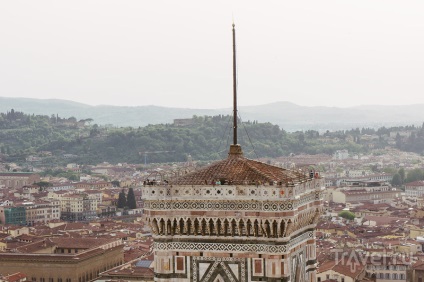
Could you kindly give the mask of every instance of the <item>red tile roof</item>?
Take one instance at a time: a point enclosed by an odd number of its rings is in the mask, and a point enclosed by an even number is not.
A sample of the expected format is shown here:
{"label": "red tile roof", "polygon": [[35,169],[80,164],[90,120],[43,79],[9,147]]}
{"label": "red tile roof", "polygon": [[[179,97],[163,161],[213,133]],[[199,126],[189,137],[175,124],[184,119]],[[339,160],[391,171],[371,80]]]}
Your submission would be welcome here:
{"label": "red tile roof", "polygon": [[179,176],[172,180],[172,184],[183,185],[202,185],[206,183],[209,184],[215,180],[224,180],[234,184],[240,185],[260,182],[263,183],[282,182],[284,185],[297,183],[309,180],[309,176],[300,171],[288,170],[257,161],[245,158],[242,154],[240,147],[240,152],[234,152],[232,147],[238,147],[233,145],[232,144],[228,158],[220,161],[218,161],[211,165],[200,169],[196,171],[183,176]]}
{"label": "red tile roof", "polygon": [[8,282],[14,282],[19,281],[23,279],[27,280],[26,279],[26,274],[25,274],[21,272],[17,272],[17,273],[12,274],[4,277],[3,279]]}

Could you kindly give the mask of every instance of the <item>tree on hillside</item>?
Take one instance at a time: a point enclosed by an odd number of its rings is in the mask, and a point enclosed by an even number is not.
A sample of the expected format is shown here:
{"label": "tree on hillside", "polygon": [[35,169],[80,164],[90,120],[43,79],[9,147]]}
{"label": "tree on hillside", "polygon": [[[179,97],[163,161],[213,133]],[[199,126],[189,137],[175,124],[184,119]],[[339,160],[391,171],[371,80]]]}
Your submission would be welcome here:
{"label": "tree on hillside", "polygon": [[402,185],[405,181],[406,174],[404,168],[400,168],[398,172],[401,177]]}
{"label": "tree on hillside", "polygon": [[424,173],[421,169],[417,168],[408,172],[407,175],[405,182],[407,183],[412,182],[419,180],[423,180],[424,178]]}
{"label": "tree on hillside", "polygon": [[124,208],[126,205],[126,198],[125,193],[123,188],[119,194],[119,196],[117,206],[119,208]]}
{"label": "tree on hillside", "polygon": [[349,211],[346,210],[341,212],[338,215],[338,216],[346,219],[353,220],[355,218],[355,214]]}
{"label": "tree on hillside", "polygon": [[402,139],[399,133],[398,132],[395,139],[396,143],[396,147],[397,149],[401,149],[402,147]]}
{"label": "tree on hillside", "polygon": [[394,186],[398,186],[402,185],[402,181],[401,176],[399,173],[395,173],[393,177],[391,183]]}
{"label": "tree on hillside", "polygon": [[127,205],[129,209],[135,209],[136,207],[136,202],[135,195],[133,189],[134,188],[129,188],[127,196]]}
{"label": "tree on hillside", "polygon": [[39,181],[41,182],[37,182],[33,184],[39,186],[39,190],[42,191],[46,189],[48,187],[54,186],[53,185],[53,184],[49,182],[43,181]]}

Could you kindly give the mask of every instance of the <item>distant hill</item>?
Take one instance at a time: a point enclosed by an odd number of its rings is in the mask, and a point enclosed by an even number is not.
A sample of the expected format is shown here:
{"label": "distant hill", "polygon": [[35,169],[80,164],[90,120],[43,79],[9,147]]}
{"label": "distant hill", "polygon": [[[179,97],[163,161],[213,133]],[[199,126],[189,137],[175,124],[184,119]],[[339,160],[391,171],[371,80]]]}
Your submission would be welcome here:
{"label": "distant hill", "polygon": [[[313,129],[318,131],[348,129],[359,127],[366,127],[377,128],[383,126],[393,126],[413,124],[421,125],[424,120],[424,104],[396,106],[369,105],[346,108],[326,107],[306,107],[287,102],[277,102],[269,104],[239,108],[239,114],[244,121],[251,120],[276,124],[288,131],[304,130]],[[117,126],[130,126],[135,127],[144,126],[149,124],[172,123],[174,119],[183,118],[190,118],[194,115],[201,116],[206,115],[210,116],[231,114],[232,108],[214,109],[171,108],[155,106],[141,106],[129,107],[105,105],[99,106],[92,106],[67,100],[49,99],[9,98],[0,96],[0,112],[5,112],[12,109],[31,114],[50,115],[57,114],[61,117],[69,117],[73,116],[79,119],[91,118],[99,125],[111,124]]]}

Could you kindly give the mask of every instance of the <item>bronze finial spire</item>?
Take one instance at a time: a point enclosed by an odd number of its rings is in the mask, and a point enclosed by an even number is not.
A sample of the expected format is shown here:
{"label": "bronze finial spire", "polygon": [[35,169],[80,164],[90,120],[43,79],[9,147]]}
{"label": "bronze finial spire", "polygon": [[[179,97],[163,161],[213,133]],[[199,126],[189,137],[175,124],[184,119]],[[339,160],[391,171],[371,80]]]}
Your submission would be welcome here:
{"label": "bronze finial spire", "polygon": [[237,138],[237,83],[236,62],[236,53],[235,32],[235,25],[233,21],[232,27],[233,27],[232,31],[233,41],[233,143],[230,147],[229,156],[233,156],[239,157],[237,156],[242,156],[243,154],[241,147],[238,143]]}
{"label": "bronze finial spire", "polygon": [[233,21],[232,27],[233,27],[232,31],[233,41],[233,145],[235,145],[238,143],[237,140],[237,84],[236,63],[236,53],[235,32],[235,25]]}

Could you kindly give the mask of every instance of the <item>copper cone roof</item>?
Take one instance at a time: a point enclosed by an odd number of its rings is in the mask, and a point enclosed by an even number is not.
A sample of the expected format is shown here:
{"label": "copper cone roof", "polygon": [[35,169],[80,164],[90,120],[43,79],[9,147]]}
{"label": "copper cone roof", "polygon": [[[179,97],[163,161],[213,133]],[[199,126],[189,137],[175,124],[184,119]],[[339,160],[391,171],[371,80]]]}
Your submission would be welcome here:
{"label": "copper cone roof", "polygon": [[176,185],[199,185],[210,184],[214,181],[219,181],[229,184],[240,185],[273,183],[285,185],[289,185],[305,181],[306,181],[310,178],[301,171],[296,171],[288,170],[257,161],[245,158],[239,145],[231,145],[230,151],[227,159],[215,162],[209,166],[200,169],[196,171],[177,178],[171,182]]}

